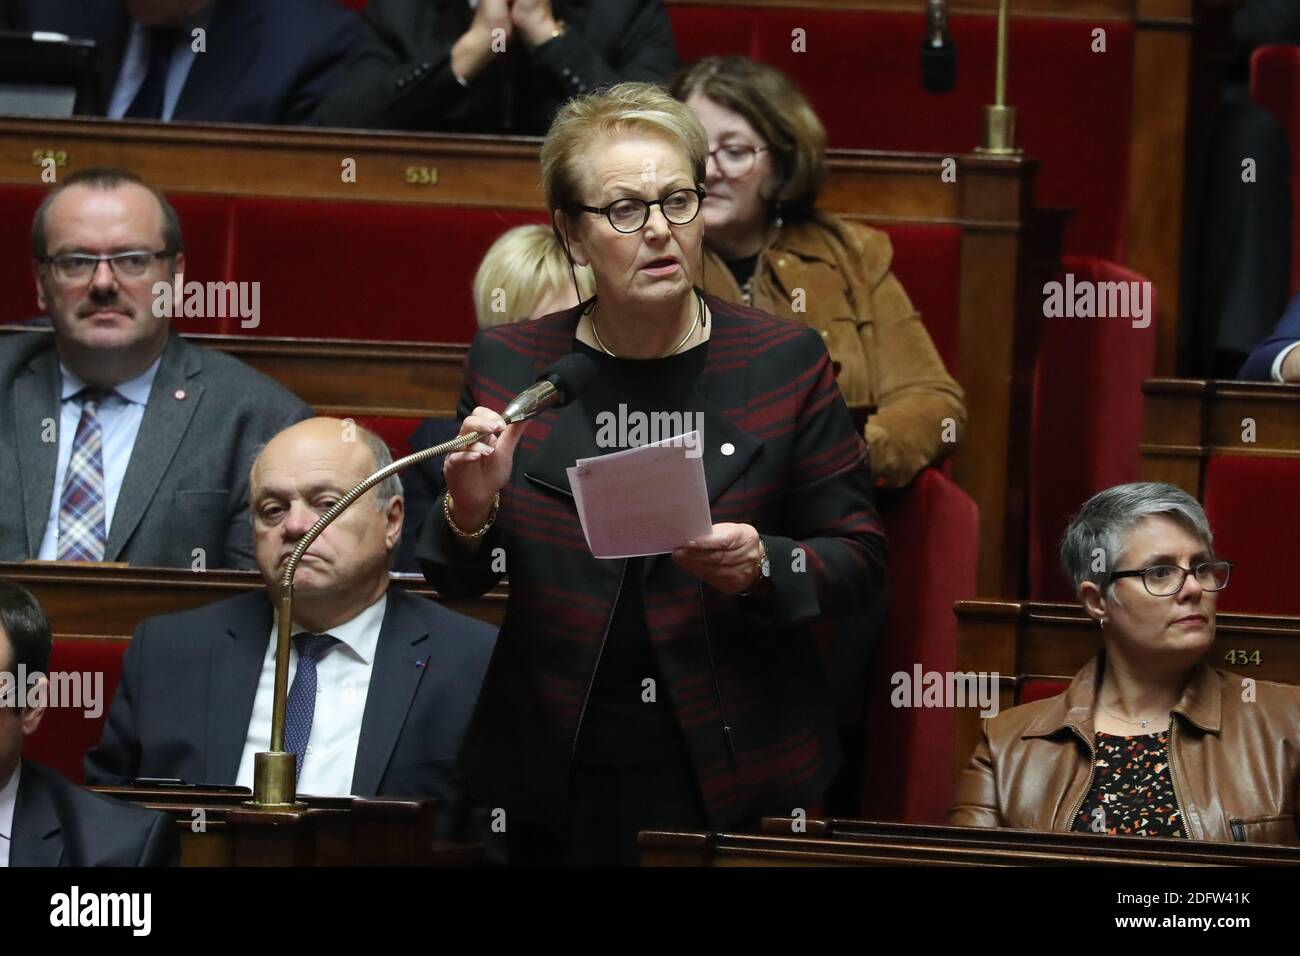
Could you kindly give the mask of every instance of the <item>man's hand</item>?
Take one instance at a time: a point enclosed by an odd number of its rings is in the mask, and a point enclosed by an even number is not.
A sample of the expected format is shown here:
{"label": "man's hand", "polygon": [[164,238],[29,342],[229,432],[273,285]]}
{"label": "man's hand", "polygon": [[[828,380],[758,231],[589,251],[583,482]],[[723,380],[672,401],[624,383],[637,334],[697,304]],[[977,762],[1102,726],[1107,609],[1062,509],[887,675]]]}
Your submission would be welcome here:
{"label": "man's hand", "polygon": [[500,50],[493,49],[494,36],[502,36],[494,31],[501,30],[507,45],[513,29],[509,0],[480,0],[470,27],[454,44],[451,53],[451,69],[457,77],[468,82],[482,72]]}
{"label": "man's hand", "polygon": [[559,26],[558,21],[554,18],[550,0],[510,0],[510,18],[514,26],[522,36],[526,44],[531,48],[535,47],[550,40]]}
{"label": "man's hand", "polygon": [[1292,383],[1300,383],[1300,345],[1291,349],[1284,359],[1280,371],[1283,382]]}
{"label": "man's hand", "polygon": [[753,587],[760,577],[759,565],[762,555],[762,548],[757,530],[752,526],[745,524],[724,523],[713,525],[710,533],[699,537],[689,545],[675,550],[672,554],[673,560],[686,570],[722,593],[735,594]]}

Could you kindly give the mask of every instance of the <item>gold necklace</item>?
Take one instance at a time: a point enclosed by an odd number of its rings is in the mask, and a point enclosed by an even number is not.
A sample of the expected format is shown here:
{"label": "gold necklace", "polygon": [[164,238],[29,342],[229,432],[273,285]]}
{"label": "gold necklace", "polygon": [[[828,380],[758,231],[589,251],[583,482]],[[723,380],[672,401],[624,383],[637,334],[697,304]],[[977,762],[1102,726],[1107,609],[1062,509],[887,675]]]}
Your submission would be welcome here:
{"label": "gold necklace", "polygon": [[[703,311],[703,298],[698,298],[699,307],[696,313],[694,321],[686,334],[676,347],[659,357],[668,357],[678,352],[693,335],[700,322]],[[598,333],[593,312],[591,319],[591,327],[593,336],[598,346],[607,354],[612,357],[619,357],[602,342]]]}

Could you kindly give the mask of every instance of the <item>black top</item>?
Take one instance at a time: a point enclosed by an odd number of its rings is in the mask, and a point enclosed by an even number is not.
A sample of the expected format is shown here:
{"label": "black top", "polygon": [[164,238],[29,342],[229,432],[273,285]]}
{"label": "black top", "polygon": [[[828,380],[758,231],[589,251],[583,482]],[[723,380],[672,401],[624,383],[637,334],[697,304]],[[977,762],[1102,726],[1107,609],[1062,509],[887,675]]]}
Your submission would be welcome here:
{"label": "black top", "polygon": [[[591,691],[579,731],[576,761],[588,766],[642,766],[677,762],[688,758],[683,737],[652,644],[643,601],[643,575],[646,557],[627,558],[622,586],[608,626]],[[704,367],[708,342],[676,355],[652,360],[618,359],[578,342],[575,349],[596,361],[598,371],[580,400],[596,435],[615,439],[603,452],[613,452],[674,437],[679,421],[689,433],[700,411],[691,400],[691,392]],[[667,419],[655,413],[691,413]],[[645,682],[653,679],[653,701]]]}
{"label": "black top", "polygon": [[725,263],[738,285],[743,289],[746,283],[753,275],[756,269],[759,256],[756,254],[752,256],[740,259],[726,261]]}
{"label": "black top", "polygon": [[1182,818],[1173,786],[1169,763],[1168,730],[1156,733],[1133,736],[1118,736],[1097,732],[1096,737],[1096,761],[1094,765],[1092,786],[1072,826],[1073,831],[1142,836],[1184,837]]}

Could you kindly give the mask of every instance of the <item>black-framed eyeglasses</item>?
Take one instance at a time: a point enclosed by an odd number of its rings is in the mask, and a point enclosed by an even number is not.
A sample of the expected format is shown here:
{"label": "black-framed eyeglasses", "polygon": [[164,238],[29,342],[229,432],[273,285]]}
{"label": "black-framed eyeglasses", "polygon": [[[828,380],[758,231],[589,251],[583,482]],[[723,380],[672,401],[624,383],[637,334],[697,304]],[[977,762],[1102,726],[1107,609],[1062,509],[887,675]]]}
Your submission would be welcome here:
{"label": "black-framed eyeglasses", "polygon": [[153,261],[174,256],[174,251],[164,249],[160,251],[135,250],[106,255],[94,255],[79,253],[43,257],[36,260],[42,264],[49,266],[58,278],[68,281],[79,281],[87,279],[95,272],[100,262],[107,262],[118,278],[139,278],[145,275]]}
{"label": "black-framed eyeglasses", "polygon": [[747,144],[729,143],[717,147],[707,152],[707,156],[713,158],[723,176],[729,178],[738,178],[747,174],[754,168],[757,155],[768,150],[768,147],[758,147]]}
{"label": "black-framed eyeglasses", "polygon": [[1220,591],[1227,586],[1234,562],[1223,560],[1197,563],[1192,569],[1174,565],[1156,565],[1141,569],[1113,572],[1109,577],[1108,584],[1118,579],[1128,577],[1141,577],[1148,592],[1154,596],[1172,596],[1181,590],[1189,574],[1194,574],[1199,585],[1205,591]]}
{"label": "black-framed eyeglasses", "polygon": [[658,205],[667,221],[675,225],[685,225],[694,220],[699,212],[706,194],[704,189],[697,186],[674,190],[659,200],[647,201],[632,197],[616,200],[603,208],[577,204],[573,208],[590,213],[605,216],[615,230],[621,233],[634,233],[643,228],[649,217],[650,207]]}

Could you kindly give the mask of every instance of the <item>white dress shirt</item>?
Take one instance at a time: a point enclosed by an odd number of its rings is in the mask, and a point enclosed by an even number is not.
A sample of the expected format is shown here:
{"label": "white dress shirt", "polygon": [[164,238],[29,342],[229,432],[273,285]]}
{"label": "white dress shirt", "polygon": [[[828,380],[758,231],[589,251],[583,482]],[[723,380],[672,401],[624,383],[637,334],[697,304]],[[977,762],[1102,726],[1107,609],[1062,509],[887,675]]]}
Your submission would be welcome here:
{"label": "white dress shirt", "polygon": [[[101,403],[97,414],[102,432],[102,461],[104,473],[105,510],[105,540],[110,531],[118,497],[142,420],[149,395],[161,361],[160,355],[143,374],[132,380],[118,385]],[[37,557],[42,560],[55,560],[58,553],[58,523],[61,500],[73,443],[83,406],[72,398],[87,385],[60,362],[62,381],[57,460],[51,504],[45,531]]]}
{"label": "white dress shirt", "polygon": [[11,844],[12,840],[13,819],[16,807],[16,801],[21,771],[21,761],[19,761],[8,781],[0,790],[0,868],[9,866]]}
{"label": "white dress shirt", "polygon": [[[298,793],[322,796],[351,795],[359,738],[379,634],[386,607],[386,594],[347,622],[326,632],[340,641],[317,662],[317,696],[312,727],[297,784]],[[235,785],[253,788],[254,754],[269,751],[273,703],[277,624],[273,623]],[[291,645],[288,684],[291,689],[298,662],[297,645]],[[295,622],[291,631],[296,634],[309,630]]]}
{"label": "white dress shirt", "polygon": [[[122,63],[107,111],[108,118],[121,119],[130,107],[146,78],[150,57],[148,28],[133,20]],[[162,121],[170,121],[197,54],[193,48],[193,29],[206,28],[215,4],[208,4],[204,9],[187,20],[177,38],[169,64],[165,82]]]}

